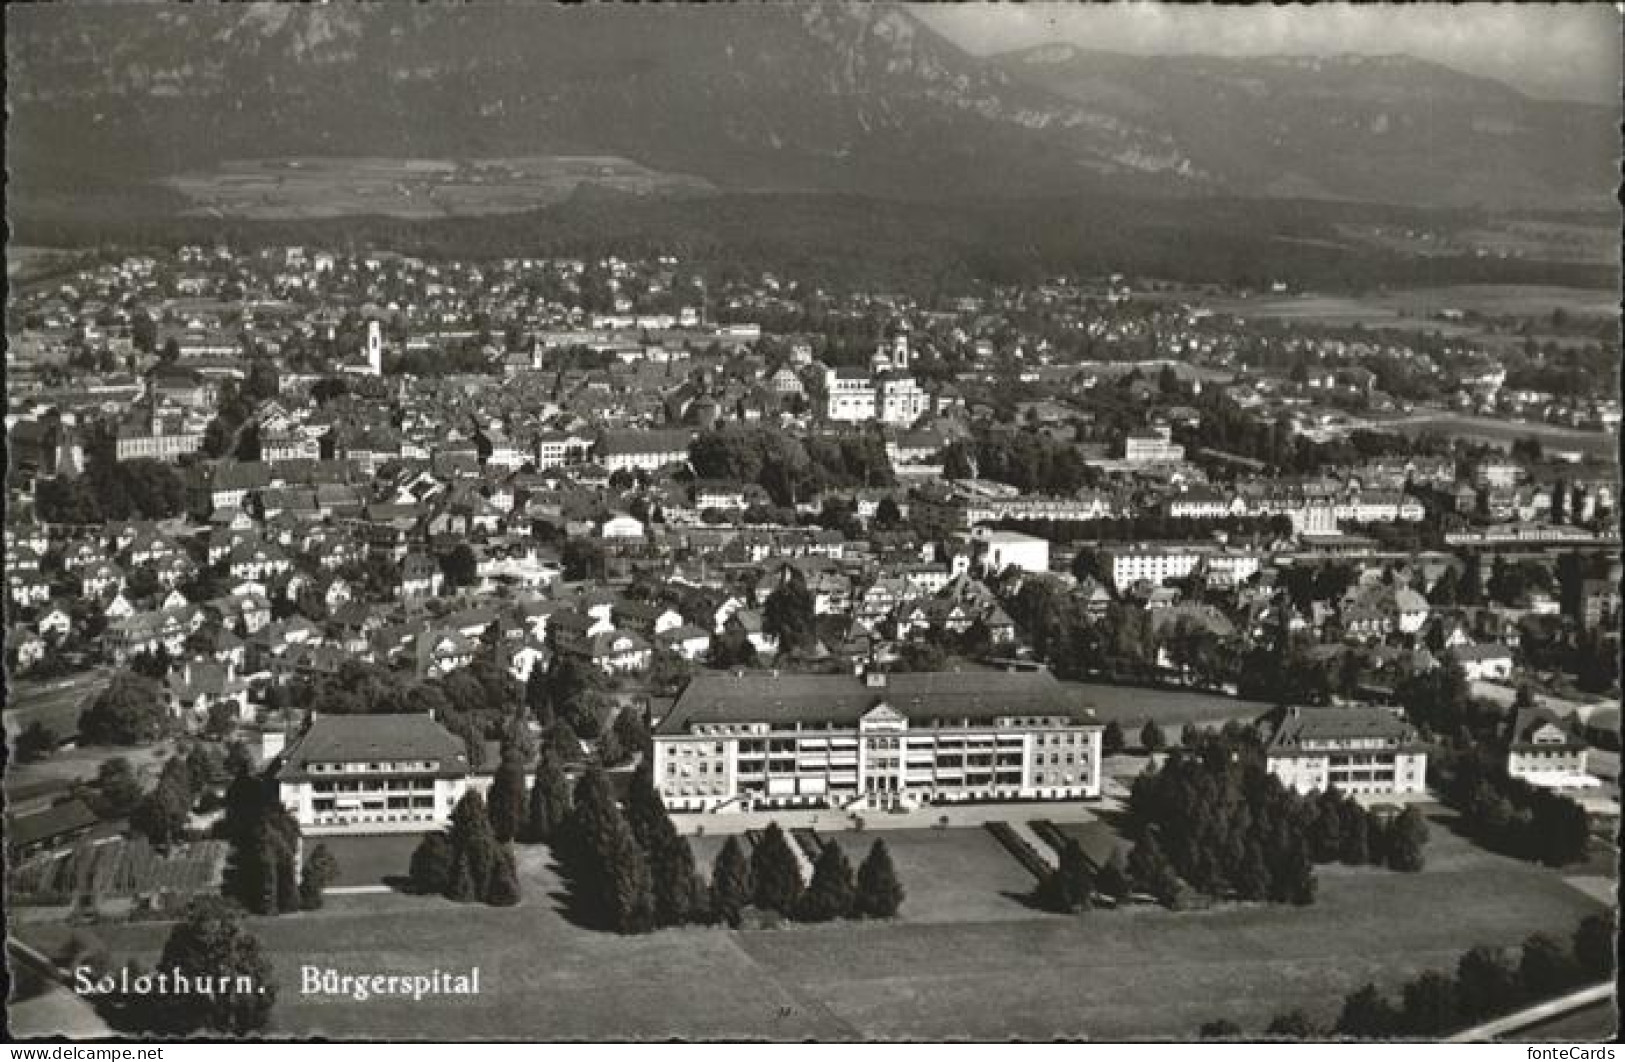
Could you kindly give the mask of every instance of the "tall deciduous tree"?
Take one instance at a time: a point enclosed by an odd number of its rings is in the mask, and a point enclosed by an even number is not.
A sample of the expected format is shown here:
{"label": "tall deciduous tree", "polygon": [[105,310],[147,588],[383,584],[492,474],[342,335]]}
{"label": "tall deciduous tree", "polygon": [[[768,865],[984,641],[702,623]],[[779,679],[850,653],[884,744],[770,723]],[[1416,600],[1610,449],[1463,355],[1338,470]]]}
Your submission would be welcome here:
{"label": "tall deciduous tree", "polygon": [[193,901],[183,920],[175,925],[165,943],[158,968],[172,977],[180,974],[193,982],[222,986],[210,993],[186,993],[164,997],[168,1005],[162,1007],[169,1031],[182,1034],[203,1030],[224,1035],[245,1036],[264,1028],[277,997],[277,986],[270,961],[266,958],[257,937],[243,927],[235,908],[217,898],[207,897]]}

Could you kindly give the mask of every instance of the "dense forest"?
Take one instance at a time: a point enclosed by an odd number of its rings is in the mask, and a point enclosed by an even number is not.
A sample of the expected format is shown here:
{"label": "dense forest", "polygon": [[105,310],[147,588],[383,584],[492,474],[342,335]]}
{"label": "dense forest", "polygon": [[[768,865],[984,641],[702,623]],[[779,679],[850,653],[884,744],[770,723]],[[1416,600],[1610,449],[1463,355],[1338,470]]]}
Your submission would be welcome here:
{"label": "dense forest", "polygon": [[[1351,243],[1337,235],[1336,224],[1357,220],[1415,223],[1418,211],[1367,205],[1201,198],[1147,200],[1102,194],[1085,198],[911,203],[850,195],[768,194],[644,197],[584,187],[563,204],[521,213],[422,220],[371,216],[339,219],[251,220],[181,215],[169,195],[110,197],[104,211],[77,199],[71,211],[37,198],[13,207],[13,239],[22,244],[59,247],[102,245],[153,247],[222,240],[234,245],[308,243],[387,248],[405,253],[473,257],[671,254],[709,265],[782,271],[834,288],[877,285],[925,291],[986,281],[1023,284],[1061,273],[1094,275],[1114,271],[1172,279],[1261,287],[1282,276],[1302,286],[1349,289],[1443,283],[1540,283],[1609,288],[1615,280],[1607,266],[1470,257],[1416,257]],[[1468,223],[1466,216],[1426,214],[1432,224]]]}

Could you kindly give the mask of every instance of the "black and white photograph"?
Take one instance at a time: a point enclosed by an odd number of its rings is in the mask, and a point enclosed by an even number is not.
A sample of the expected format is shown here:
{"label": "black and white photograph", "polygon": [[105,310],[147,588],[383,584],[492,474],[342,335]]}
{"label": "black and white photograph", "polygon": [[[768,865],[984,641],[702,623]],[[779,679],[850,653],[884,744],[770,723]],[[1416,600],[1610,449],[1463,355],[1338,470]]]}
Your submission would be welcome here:
{"label": "black and white photograph", "polygon": [[1104,1044],[1128,1058],[1286,1042],[1416,1052],[1442,1043],[1513,1044],[1524,1058],[1612,1059],[1617,1028],[1621,695],[1621,6],[1607,3],[960,3],[758,0],[718,3],[60,1],[6,4],[4,653],[5,1038],[71,1055],[85,1041],[130,1047],[125,1062],[248,1050],[237,1043],[448,1044],[487,1058],[503,1045]]}

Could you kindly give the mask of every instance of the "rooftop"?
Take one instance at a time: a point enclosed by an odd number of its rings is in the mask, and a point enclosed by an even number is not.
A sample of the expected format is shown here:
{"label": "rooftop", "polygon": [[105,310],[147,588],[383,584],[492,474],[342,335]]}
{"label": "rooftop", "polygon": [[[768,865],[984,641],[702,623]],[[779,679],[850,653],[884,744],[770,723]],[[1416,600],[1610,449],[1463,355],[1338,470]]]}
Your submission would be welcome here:
{"label": "rooftop", "polygon": [[440,772],[463,773],[468,770],[464,744],[427,714],[371,714],[356,716],[317,716],[285,756],[278,778],[285,781],[303,780],[312,763],[364,763],[386,761],[435,761]]}
{"label": "rooftop", "polygon": [[900,673],[883,675],[884,685],[870,685],[866,676],[790,674],[762,672],[700,673],[690,681],[659,728],[661,734],[684,733],[694,724],[764,722],[783,728],[799,723],[827,723],[855,727],[861,717],[882,702],[917,725],[931,720],[989,722],[998,717],[1030,715],[1069,716],[1081,722],[1092,721],[1092,715],[1075,701],[1050,673],[1044,671],[1015,673],[982,671],[974,672]]}

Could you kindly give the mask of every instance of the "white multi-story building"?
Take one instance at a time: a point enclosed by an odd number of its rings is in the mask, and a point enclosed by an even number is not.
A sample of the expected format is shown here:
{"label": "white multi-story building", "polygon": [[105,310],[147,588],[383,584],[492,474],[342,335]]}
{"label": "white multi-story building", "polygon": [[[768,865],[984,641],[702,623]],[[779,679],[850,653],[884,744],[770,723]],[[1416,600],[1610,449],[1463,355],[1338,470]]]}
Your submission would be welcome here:
{"label": "white multi-story building", "polygon": [[891,372],[883,372],[877,375],[865,370],[841,368],[827,370],[825,376],[825,410],[828,420],[849,423],[861,423],[877,420],[890,425],[905,427],[912,424],[929,409],[930,398],[913,377]]}
{"label": "white multi-story building", "polygon": [[888,375],[881,378],[877,383],[878,417],[885,424],[904,427],[914,424],[929,408],[929,396],[912,377]]}
{"label": "white multi-story building", "polygon": [[1599,780],[1588,773],[1589,745],[1571,732],[1562,719],[1548,709],[1533,707],[1519,710],[1514,721],[1508,752],[1507,773],[1532,785],[1558,789],[1589,788],[1599,786]]}
{"label": "white multi-story building", "polygon": [[1017,532],[976,528],[971,536],[980,562],[989,573],[1000,573],[1013,566],[1025,572],[1048,572],[1050,565],[1050,543],[1045,539]]}
{"label": "white multi-story building", "polygon": [[1288,787],[1304,794],[1332,789],[1355,795],[1389,795],[1422,793],[1426,784],[1426,752],[1400,710],[1376,707],[1334,708],[1291,708],[1286,713],[1266,750],[1268,770]]}
{"label": "white multi-story building", "polygon": [[655,471],[668,465],[686,462],[688,458],[688,449],[692,436],[688,431],[624,431],[606,432],[597,442],[597,452],[604,468],[611,472],[624,469]]}
{"label": "white multi-story building", "polygon": [[470,785],[481,783],[469,768],[465,744],[426,714],[388,714],[360,716],[313,716],[306,730],[285,752],[276,775],[283,804],[307,834],[414,832],[446,826],[453,809]]}
{"label": "white multi-story building", "polygon": [[1114,547],[1101,551],[1102,560],[1108,565],[1114,584],[1121,589],[1129,587],[1142,579],[1158,587],[1170,580],[1185,579],[1201,565],[1211,574],[1234,583],[1243,582],[1259,570],[1263,560],[1258,553],[1245,550],[1225,550],[1206,543],[1184,544],[1136,544]]}
{"label": "white multi-story building", "polygon": [[1129,433],[1125,439],[1124,450],[1124,461],[1137,464],[1180,462],[1184,459],[1184,447],[1171,441],[1171,430],[1163,426],[1146,431]]}
{"label": "white multi-story building", "polygon": [[877,393],[873,378],[865,370],[842,368],[831,368],[825,373],[826,417],[832,421],[859,423],[874,420],[876,413]]}
{"label": "white multi-story building", "polygon": [[975,672],[827,675],[707,672],[696,675],[655,730],[653,767],[656,782],[669,808],[721,812],[767,807],[907,807],[972,800],[1085,799],[1101,795],[1101,726],[1066,694],[1051,674]]}

